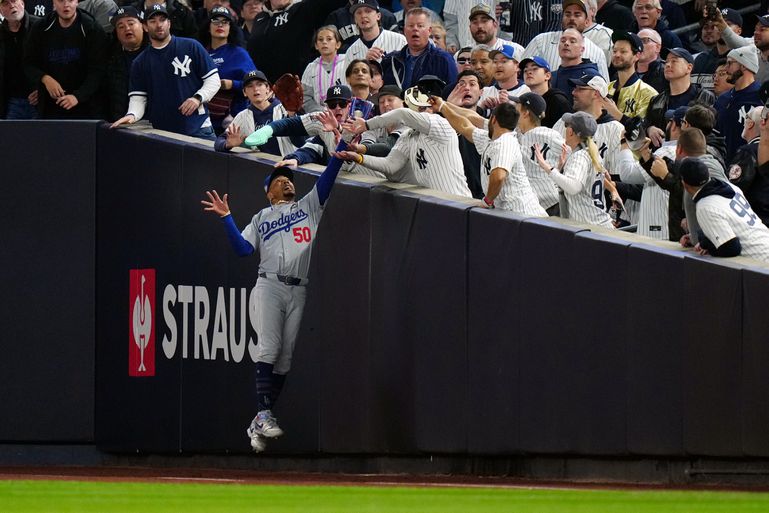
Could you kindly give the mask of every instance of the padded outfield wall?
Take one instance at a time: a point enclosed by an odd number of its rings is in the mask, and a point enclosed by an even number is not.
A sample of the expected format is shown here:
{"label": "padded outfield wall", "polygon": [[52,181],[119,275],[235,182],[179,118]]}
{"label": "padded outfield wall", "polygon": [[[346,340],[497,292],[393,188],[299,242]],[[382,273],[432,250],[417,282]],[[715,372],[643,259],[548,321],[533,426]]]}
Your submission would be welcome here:
{"label": "padded outfield wall", "polygon": [[[270,453],[290,455],[553,455],[681,457],[769,457],[769,320],[764,303],[769,294],[768,269],[745,259],[715,260],[626,234],[613,234],[556,220],[529,219],[489,210],[413,187],[340,176],[321,220],[311,268],[307,305],[291,374],[276,412],[287,435],[270,446]],[[2,341],[0,408],[0,442],[93,442],[101,450],[119,453],[246,453],[244,430],[254,413],[252,350],[256,340],[250,315],[257,259],[235,257],[218,220],[199,206],[205,190],[228,191],[235,220],[242,227],[266,202],[261,185],[273,162],[252,154],[219,154],[204,143],[151,131],[108,129],[95,123],[0,122],[0,147],[4,177]],[[319,171],[316,167],[296,174],[299,195],[310,190]]]}

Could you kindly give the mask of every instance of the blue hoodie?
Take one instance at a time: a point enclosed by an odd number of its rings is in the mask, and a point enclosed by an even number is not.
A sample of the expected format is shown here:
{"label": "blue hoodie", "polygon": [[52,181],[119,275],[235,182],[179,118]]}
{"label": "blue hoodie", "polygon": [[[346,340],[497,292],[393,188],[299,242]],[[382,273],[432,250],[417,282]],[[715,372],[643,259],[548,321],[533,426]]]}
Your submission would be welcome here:
{"label": "blue hoodie", "polygon": [[572,92],[575,86],[568,81],[571,79],[578,79],[585,75],[593,76],[600,75],[597,65],[587,59],[583,59],[581,64],[573,66],[561,66],[556,70],[552,74],[550,82],[550,88],[558,89],[566,94],[568,98],[572,99]]}

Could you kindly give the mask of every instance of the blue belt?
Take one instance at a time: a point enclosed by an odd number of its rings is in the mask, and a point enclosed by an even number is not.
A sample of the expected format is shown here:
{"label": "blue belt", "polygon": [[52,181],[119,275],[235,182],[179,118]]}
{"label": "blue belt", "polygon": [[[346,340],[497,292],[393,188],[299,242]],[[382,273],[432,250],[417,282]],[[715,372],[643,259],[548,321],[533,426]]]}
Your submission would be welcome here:
{"label": "blue belt", "polygon": [[[293,277],[282,275],[270,273],[269,274],[277,278],[281,282],[287,285],[292,286],[297,286],[301,285],[306,284],[308,280],[304,280],[300,278]],[[261,278],[266,278],[269,273],[261,272],[257,275]]]}

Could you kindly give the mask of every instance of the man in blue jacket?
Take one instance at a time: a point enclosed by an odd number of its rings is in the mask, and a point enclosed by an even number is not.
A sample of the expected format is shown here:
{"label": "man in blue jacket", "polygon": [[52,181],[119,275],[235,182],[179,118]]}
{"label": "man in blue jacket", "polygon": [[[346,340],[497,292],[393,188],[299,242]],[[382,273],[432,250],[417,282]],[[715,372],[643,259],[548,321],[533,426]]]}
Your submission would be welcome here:
{"label": "man in blue jacket", "polygon": [[441,79],[446,83],[455,83],[457,75],[457,66],[451,55],[447,52],[435,46],[430,43],[431,19],[428,11],[421,8],[414,8],[406,14],[404,28],[407,44],[403,49],[386,55],[382,60],[383,80],[386,85],[396,85],[404,91],[417,83],[422,76],[433,75]]}

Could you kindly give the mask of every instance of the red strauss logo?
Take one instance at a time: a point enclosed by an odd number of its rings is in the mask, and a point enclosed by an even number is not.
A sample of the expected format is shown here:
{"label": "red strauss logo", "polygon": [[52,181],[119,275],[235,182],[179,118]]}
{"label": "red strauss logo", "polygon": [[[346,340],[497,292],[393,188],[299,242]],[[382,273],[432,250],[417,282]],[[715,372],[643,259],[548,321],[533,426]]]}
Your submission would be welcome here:
{"label": "red strauss logo", "polygon": [[156,291],[155,269],[131,269],[129,275],[129,376],[138,377],[155,376],[155,332],[153,324],[154,319]]}

